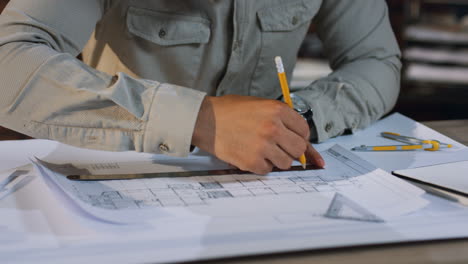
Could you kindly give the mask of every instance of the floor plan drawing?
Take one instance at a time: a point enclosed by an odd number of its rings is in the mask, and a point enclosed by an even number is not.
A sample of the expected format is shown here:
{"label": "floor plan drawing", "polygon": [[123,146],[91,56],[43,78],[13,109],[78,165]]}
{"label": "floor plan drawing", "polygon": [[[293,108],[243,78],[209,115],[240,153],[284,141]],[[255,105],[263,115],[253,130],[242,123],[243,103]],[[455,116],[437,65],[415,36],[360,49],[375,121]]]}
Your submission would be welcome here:
{"label": "floor plan drawing", "polygon": [[[371,221],[382,220],[375,214],[375,210],[385,214],[399,214],[425,205],[420,196],[425,192],[396,178],[381,170],[338,145],[321,153],[328,166],[324,169],[273,172],[266,175],[246,174],[228,174],[208,176],[174,177],[164,177],[124,180],[88,181],[73,181],[66,178],[66,168],[80,169],[78,165],[52,165],[51,168],[60,168],[60,173],[54,173],[52,179],[72,197],[93,208],[98,208],[110,211],[141,210],[145,211],[152,208],[186,208],[209,214],[211,209],[223,210],[219,203],[240,208],[244,205],[251,206],[256,203],[263,203],[264,208],[271,207],[273,199],[284,207],[290,207],[293,202],[303,203],[303,199],[308,199],[310,205],[315,204],[317,209],[311,213],[337,218]],[[126,164],[93,164],[92,167],[122,169]],[[328,212],[322,207],[331,204]]]}
{"label": "floor plan drawing", "polygon": [[[162,178],[92,182],[78,181],[72,182],[65,179],[61,181],[71,187],[79,198],[88,203],[98,207],[117,210],[127,208],[141,208],[175,206],[195,206],[206,205],[213,199],[221,199],[254,196],[277,195],[292,193],[323,192],[336,192],[346,186],[353,186],[359,188],[361,183],[355,177],[370,171],[365,164],[356,163],[330,148],[326,153],[326,160],[335,159],[341,161],[341,166],[334,166],[329,171],[317,170],[286,172],[274,172],[265,176],[250,174],[242,174],[173,178]],[[108,166],[104,164],[96,164],[95,166]],[[118,168],[118,164],[113,166]]]}

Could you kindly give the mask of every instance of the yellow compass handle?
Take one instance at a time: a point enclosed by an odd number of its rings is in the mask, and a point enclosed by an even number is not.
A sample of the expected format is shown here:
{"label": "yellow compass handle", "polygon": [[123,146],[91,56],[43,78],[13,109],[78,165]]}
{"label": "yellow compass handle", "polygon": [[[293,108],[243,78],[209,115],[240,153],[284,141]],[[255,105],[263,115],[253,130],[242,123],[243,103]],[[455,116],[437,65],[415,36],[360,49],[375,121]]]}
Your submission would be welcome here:
{"label": "yellow compass handle", "polygon": [[432,148],[428,148],[424,150],[428,151],[436,151],[440,149],[440,143],[438,141],[432,140],[426,140],[422,142],[425,144],[431,144],[432,146]]}

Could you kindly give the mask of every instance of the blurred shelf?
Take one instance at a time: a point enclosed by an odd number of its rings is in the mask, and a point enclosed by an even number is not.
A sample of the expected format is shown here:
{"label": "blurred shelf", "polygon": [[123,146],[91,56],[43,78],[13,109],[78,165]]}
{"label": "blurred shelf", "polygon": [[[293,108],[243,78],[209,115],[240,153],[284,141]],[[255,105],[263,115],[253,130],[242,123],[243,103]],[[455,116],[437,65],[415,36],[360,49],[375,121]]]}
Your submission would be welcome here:
{"label": "blurred shelf", "polygon": [[419,1],[423,3],[429,4],[446,5],[464,5],[468,6],[468,1],[464,0],[417,0],[415,1]]}
{"label": "blurred shelf", "polygon": [[309,86],[312,82],[328,75],[332,72],[331,68],[326,60],[305,58],[300,58],[297,62],[293,72],[293,75],[291,81],[291,88],[301,88]]}
{"label": "blurred shelf", "polygon": [[402,85],[401,93],[398,101],[395,110],[419,121],[460,119],[468,119],[468,0],[407,0],[402,3],[405,9],[401,39],[403,58]]}
{"label": "blurred shelf", "polygon": [[419,62],[429,63],[436,64],[457,65],[461,65],[468,66],[468,48],[462,49],[435,48],[418,47],[408,47],[405,51],[404,49],[403,57],[406,61]]}
{"label": "blurred shelf", "polygon": [[407,27],[405,31],[404,36],[407,41],[411,41],[424,42],[434,44],[445,44],[452,45],[450,44],[463,45],[468,45],[468,34],[467,29],[459,26],[440,26],[419,24],[415,24]]}
{"label": "blurred shelf", "polygon": [[408,81],[413,82],[420,82],[438,84],[448,84],[446,86],[455,85],[451,87],[456,87],[456,85],[460,85],[466,89],[468,89],[468,67],[446,66],[432,65],[417,63],[408,63],[406,66],[405,74],[404,78]]}

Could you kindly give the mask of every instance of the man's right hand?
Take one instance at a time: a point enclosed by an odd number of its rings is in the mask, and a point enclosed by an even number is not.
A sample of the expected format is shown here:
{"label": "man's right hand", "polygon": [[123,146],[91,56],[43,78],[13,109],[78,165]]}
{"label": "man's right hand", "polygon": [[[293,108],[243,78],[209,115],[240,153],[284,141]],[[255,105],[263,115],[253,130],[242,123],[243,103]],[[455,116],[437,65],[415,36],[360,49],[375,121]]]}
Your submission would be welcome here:
{"label": "man's right hand", "polygon": [[293,160],[297,160],[304,152],[309,162],[320,167],[325,165],[321,155],[309,144],[309,128],[306,121],[296,112],[283,102],[248,96],[228,95],[220,97],[205,97],[199,113],[192,139],[192,144],[243,170],[259,174],[265,174],[271,171],[274,166],[285,170],[291,167]]}

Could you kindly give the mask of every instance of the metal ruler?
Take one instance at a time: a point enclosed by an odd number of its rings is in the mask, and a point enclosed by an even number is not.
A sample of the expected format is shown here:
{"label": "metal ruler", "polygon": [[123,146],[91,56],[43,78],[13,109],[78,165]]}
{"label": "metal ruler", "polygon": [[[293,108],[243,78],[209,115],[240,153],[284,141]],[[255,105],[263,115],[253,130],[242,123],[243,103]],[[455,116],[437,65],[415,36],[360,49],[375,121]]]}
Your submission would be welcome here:
{"label": "metal ruler", "polygon": [[[227,175],[232,174],[253,174],[253,173],[236,169],[225,169],[221,170],[216,170],[194,171],[165,172],[148,173],[132,174],[118,174],[96,175],[70,175],[66,177],[70,180],[81,181],[94,181],[117,180],[146,179],[154,178],[175,177],[184,177],[207,176]],[[319,169],[316,165],[307,165],[305,169],[301,166],[293,166],[287,170],[281,170],[277,168],[273,168],[273,172],[290,171],[299,171]]]}

